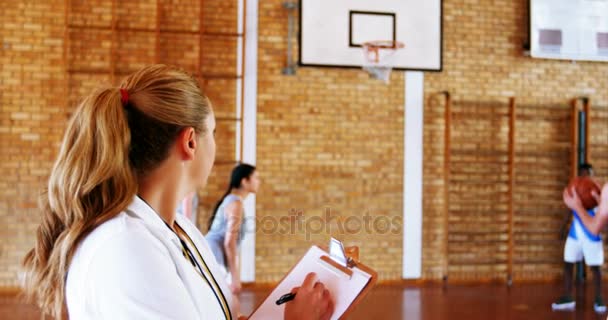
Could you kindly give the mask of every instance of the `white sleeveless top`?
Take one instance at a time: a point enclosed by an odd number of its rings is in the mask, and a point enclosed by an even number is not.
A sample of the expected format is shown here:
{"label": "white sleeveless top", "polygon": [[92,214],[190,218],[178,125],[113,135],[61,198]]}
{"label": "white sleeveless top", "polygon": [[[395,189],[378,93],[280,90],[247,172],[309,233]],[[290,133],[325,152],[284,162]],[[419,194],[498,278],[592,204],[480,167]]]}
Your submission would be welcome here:
{"label": "white sleeveless top", "polygon": [[95,319],[238,319],[232,307],[232,296],[218,265],[202,234],[184,216],[176,215],[176,222],[189,236],[196,248],[192,248],[190,243],[186,241],[205,274],[205,278],[184,256],[180,240],[166,225],[159,215],[139,197],[135,197],[128,209],[93,230],[79,245],[69,267],[66,284],[66,301],[70,320]]}

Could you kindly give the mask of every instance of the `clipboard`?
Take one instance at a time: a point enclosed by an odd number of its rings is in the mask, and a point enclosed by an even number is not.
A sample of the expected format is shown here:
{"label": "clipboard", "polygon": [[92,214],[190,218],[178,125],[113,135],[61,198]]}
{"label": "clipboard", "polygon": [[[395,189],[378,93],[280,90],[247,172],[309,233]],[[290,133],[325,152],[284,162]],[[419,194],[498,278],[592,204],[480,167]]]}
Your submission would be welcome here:
{"label": "clipboard", "polygon": [[273,290],[247,319],[255,320],[283,319],[285,304],[277,305],[276,300],[293,288],[301,285],[308,272],[315,272],[320,280],[330,292],[335,303],[334,313],[331,318],[333,320],[346,318],[364,298],[375,285],[377,281],[377,272],[366,266],[359,261],[358,247],[349,247],[345,249],[340,241],[332,238],[328,249],[313,245],[298,262],[283,278]]}

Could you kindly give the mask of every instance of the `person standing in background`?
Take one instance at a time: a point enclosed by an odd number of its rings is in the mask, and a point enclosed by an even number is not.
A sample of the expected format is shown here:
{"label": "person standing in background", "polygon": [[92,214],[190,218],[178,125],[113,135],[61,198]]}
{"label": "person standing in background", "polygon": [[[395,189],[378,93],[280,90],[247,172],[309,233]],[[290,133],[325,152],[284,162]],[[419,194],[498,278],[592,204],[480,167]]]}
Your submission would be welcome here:
{"label": "person standing in background", "polygon": [[238,298],[241,288],[238,247],[243,238],[245,229],[243,228],[244,216],[243,203],[250,193],[257,193],[260,183],[258,175],[255,167],[248,164],[239,164],[232,170],[230,182],[226,192],[217,203],[211,216],[209,222],[209,228],[206,238],[215,257],[218,263],[223,266],[226,273],[226,278],[233,295],[233,303],[237,309],[240,307]]}

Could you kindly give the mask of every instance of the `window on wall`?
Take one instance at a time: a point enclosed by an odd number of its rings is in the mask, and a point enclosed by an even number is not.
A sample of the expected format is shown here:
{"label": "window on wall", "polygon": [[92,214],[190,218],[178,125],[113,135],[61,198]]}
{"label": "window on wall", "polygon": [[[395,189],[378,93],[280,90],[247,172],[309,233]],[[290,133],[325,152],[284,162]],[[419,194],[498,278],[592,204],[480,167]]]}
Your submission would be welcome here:
{"label": "window on wall", "polygon": [[597,1],[544,0],[531,0],[529,5],[530,45],[530,52],[532,57],[539,58],[570,60],[608,61],[608,39],[606,33],[608,17],[608,1],[603,0]]}
{"label": "window on wall", "polygon": [[207,213],[225,190],[232,167],[242,158],[242,103],[244,44],[242,17],[244,13],[243,0],[158,0],[154,1],[80,0],[69,0],[66,8],[64,54],[67,76],[67,105],[70,113],[82,98],[100,85],[109,84],[117,85],[123,77],[149,64],[161,63],[180,67],[194,76],[199,82],[203,91],[212,102],[217,122],[217,152],[215,166],[204,192],[199,191],[199,227],[206,228]]}

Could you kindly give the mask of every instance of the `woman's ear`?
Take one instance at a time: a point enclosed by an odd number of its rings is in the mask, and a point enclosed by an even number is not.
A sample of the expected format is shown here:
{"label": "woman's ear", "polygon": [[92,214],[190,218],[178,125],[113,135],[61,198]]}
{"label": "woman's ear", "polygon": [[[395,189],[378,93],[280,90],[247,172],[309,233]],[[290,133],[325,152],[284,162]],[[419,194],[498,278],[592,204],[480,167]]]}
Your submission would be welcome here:
{"label": "woman's ear", "polygon": [[176,145],[181,156],[183,160],[190,160],[194,159],[196,151],[197,145],[196,133],[193,127],[187,127],[182,130],[179,135],[177,141]]}

